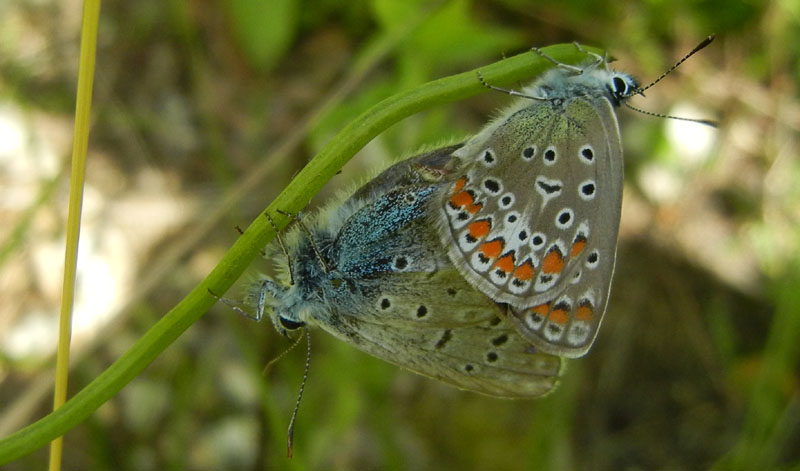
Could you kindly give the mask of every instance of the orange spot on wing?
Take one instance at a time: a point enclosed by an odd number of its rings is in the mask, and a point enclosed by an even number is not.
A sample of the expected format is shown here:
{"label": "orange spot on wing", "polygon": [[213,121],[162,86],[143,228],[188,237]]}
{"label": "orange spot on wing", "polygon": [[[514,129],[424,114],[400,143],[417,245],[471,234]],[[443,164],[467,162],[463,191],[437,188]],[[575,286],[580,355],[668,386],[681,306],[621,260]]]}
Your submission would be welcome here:
{"label": "orange spot on wing", "polygon": [[465,191],[460,191],[452,196],[450,199],[451,204],[456,207],[462,207],[473,204],[474,200],[473,196],[469,192]]}
{"label": "orange spot on wing", "polygon": [[559,249],[557,248],[552,248],[547,254],[544,258],[542,264],[542,272],[548,274],[559,273],[563,270],[564,266],[564,259]]}
{"label": "orange spot on wing", "polygon": [[587,244],[585,238],[578,238],[573,244],[571,249],[570,256],[570,257],[574,257],[581,253],[583,251]]}
{"label": "orange spot on wing", "polygon": [[527,261],[515,269],[513,273],[513,276],[518,279],[525,281],[531,280],[535,274],[533,266],[530,260]]}
{"label": "orange spot on wing", "polygon": [[454,187],[452,193],[455,194],[461,192],[466,184],[467,180],[466,177],[462,177],[455,182]]}
{"label": "orange spot on wing", "polygon": [[474,215],[475,214],[482,209],[483,205],[483,203],[478,203],[474,204],[471,204],[464,209],[469,213]]}
{"label": "orange spot on wing", "polygon": [[558,324],[563,325],[567,323],[569,319],[568,312],[563,309],[554,309],[552,312],[551,310],[548,320],[554,322]]}
{"label": "orange spot on wing", "polygon": [[544,304],[539,305],[529,308],[529,310],[544,317],[545,316],[549,313],[550,309],[550,303],[546,303]]}
{"label": "orange spot on wing", "polygon": [[513,253],[510,253],[497,260],[493,267],[498,268],[504,272],[509,273],[514,269],[514,257]]}
{"label": "orange spot on wing", "polygon": [[500,254],[503,248],[503,244],[502,240],[497,239],[483,244],[478,248],[486,257],[492,259],[497,258]]}
{"label": "orange spot on wing", "polygon": [[581,304],[576,311],[576,319],[583,321],[588,321],[592,319],[593,315],[593,310],[591,305],[587,304]]}
{"label": "orange spot on wing", "polygon": [[491,224],[488,220],[484,219],[469,224],[468,227],[470,236],[476,239],[480,239],[488,235],[491,228]]}

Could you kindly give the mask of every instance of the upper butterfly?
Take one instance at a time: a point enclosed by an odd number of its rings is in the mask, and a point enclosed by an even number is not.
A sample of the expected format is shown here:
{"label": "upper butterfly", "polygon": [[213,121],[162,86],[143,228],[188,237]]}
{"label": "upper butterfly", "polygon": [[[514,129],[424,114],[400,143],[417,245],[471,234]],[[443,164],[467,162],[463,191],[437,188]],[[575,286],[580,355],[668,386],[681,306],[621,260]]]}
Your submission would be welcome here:
{"label": "upper butterfly", "polygon": [[615,108],[641,89],[631,75],[611,70],[603,57],[587,52],[591,59],[579,67],[563,64],[540,54],[558,65],[520,93],[509,92],[522,98],[453,154],[458,158],[454,183],[436,199],[434,211],[441,239],[450,259],[469,282],[494,300],[511,305],[509,319],[526,338],[543,351],[568,357],[580,357],[588,351],[596,336],[607,305],[615,262],[623,186],[623,155]]}

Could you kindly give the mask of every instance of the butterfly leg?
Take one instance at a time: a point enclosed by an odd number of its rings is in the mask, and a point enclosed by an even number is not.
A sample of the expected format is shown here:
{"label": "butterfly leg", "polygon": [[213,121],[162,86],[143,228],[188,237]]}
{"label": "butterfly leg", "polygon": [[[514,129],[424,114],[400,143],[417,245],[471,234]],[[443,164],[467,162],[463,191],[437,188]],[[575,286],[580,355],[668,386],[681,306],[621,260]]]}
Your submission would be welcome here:
{"label": "butterfly leg", "polygon": [[240,307],[236,302],[232,300],[227,298],[221,297],[209,289],[208,290],[209,294],[213,297],[218,301],[226,305],[236,312],[245,317],[252,320],[259,321],[263,318],[263,306],[255,315]]}
{"label": "butterfly leg", "polygon": [[554,64],[558,67],[574,75],[579,75],[583,74],[583,68],[579,67],[569,64],[563,63],[557,60],[546,54],[537,47],[533,47],[531,50],[536,53],[541,57],[549,61]]}
{"label": "butterfly leg", "polygon": [[[238,233],[240,236],[244,234],[244,232],[241,228],[240,226],[236,225],[235,228]],[[267,254],[266,250],[262,248],[260,252],[262,257],[266,258]],[[273,225],[273,229],[275,229],[274,223]],[[276,229],[276,233],[277,235],[277,231]]]}
{"label": "butterfly leg", "polygon": [[[314,239],[313,235],[308,228],[302,221],[300,213],[294,214],[289,213],[279,210],[275,210],[279,213],[292,219],[297,222],[299,226],[307,236],[312,247],[325,273],[329,273],[329,269],[325,260]],[[287,256],[289,255],[282,243],[281,245]],[[291,262],[290,264],[290,274],[291,272]]]}
{"label": "butterfly leg", "polygon": [[[273,220],[269,214],[265,211],[265,215],[270,225],[275,232],[278,243],[282,251],[287,259],[287,265],[289,273],[290,285],[294,285],[294,281],[293,266],[292,262],[291,257],[285,245],[280,232],[277,228]],[[276,211],[281,214],[286,215],[293,219],[293,217],[279,210]],[[262,249],[262,256],[264,255],[264,251]]]}
{"label": "butterfly leg", "polygon": [[273,298],[280,299],[285,295],[287,288],[277,284],[268,278],[264,278],[261,282],[256,298],[256,312],[253,320],[260,321],[263,317],[267,301],[267,294],[270,294]]}
{"label": "butterfly leg", "polygon": [[256,308],[256,312],[252,313],[242,307],[236,302],[227,298],[221,297],[216,294],[209,289],[208,291],[216,300],[225,304],[233,310],[246,318],[259,322],[263,319],[265,310],[268,305],[267,300],[269,295],[276,299],[281,300],[286,296],[287,288],[281,285],[277,284],[272,280],[268,278],[263,278],[258,286],[248,296],[249,299],[253,299]]}
{"label": "butterfly leg", "polygon": [[587,50],[582,47],[581,44],[576,41],[573,43],[578,51],[592,58],[597,62],[593,65],[595,66],[602,63],[605,64],[606,71],[608,68],[608,64],[607,57],[605,58],[593,52]]}
{"label": "butterfly leg", "polygon": [[547,99],[544,97],[537,97],[525,94],[511,89],[507,89],[495,86],[490,84],[486,82],[482,75],[480,71],[477,71],[477,75],[480,82],[486,87],[492,90],[501,92],[513,96],[534,100],[543,101]]}

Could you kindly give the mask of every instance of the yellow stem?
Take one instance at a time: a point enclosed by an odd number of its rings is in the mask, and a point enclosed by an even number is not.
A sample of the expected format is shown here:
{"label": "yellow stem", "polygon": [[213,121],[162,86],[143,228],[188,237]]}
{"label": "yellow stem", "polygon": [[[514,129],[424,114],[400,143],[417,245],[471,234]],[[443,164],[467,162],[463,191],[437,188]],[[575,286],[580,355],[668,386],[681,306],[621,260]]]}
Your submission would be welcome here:
{"label": "yellow stem", "polygon": [[[60,313],[54,398],[54,411],[66,402],[72,311],[73,307],[81,213],[83,195],[85,167],[88,142],[89,126],[100,4],[100,0],[86,0],[84,4],[81,34],[81,42],[74,131],[65,254],[61,307]],[[61,469],[62,448],[63,444],[61,436],[51,442],[49,470],[56,471]]]}

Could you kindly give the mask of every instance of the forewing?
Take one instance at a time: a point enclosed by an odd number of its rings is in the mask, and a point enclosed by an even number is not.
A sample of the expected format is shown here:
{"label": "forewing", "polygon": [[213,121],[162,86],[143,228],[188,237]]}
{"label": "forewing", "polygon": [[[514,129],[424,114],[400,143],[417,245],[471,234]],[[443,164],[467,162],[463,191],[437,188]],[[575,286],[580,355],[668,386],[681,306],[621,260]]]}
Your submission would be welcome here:
{"label": "forewing", "polygon": [[423,225],[427,203],[441,188],[441,184],[403,187],[388,192],[370,204],[362,208],[346,221],[337,237],[331,252],[332,259],[336,261],[335,267],[346,278],[354,280],[359,285],[362,279],[388,272],[401,272],[414,271],[429,272],[446,263],[446,257],[443,253],[433,231]]}

